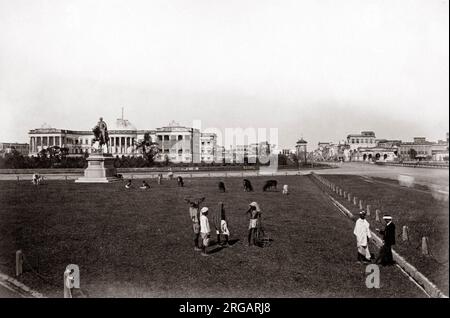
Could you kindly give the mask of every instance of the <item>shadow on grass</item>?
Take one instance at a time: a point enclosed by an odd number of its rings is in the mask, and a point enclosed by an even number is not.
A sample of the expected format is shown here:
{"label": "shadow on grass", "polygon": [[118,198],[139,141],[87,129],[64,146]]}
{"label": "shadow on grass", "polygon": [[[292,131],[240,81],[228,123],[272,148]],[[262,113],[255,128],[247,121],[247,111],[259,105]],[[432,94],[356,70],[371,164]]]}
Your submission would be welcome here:
{"label": "shadow on grass", "polygon": [[208,251],[207,253],[210,254],[214,254],[222,250],[223,249],[225,248],[219,245],[217,246],[213,249]]}
{"label": "shadow on grass", "polygon": [[239,242],[239,239],[232,239],[228,241],[229,245],[232,246],[238,242]]}
{"label": "shadow on grass", "polygon": [[270,238],[266,238],[258,240],[257,240],[254,245],[255,246],[262,248],[267,247],[271,246],[270,245],[274,240]]}

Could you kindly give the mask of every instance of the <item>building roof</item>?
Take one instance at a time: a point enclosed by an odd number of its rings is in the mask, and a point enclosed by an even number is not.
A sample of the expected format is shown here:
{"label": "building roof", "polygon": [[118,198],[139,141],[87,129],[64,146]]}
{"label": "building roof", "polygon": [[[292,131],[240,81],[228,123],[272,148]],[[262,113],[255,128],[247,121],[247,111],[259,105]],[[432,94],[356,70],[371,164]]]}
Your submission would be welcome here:
{"label": "building roof", "polygon": [[370,137],[374,138],[376,137],[374,132],[363,132],[360,134],[350,134],[346,137],[348,138],[355,137]]}
{"label": "building roof", "polygon": [[301,139],[297,141],[297,144],[307,144],[307,141],[304,140],[303,137]]}
{"label": "building roof", "polygon": [[119,131],[123,130],[130,131],[136,131],[137,129],[129,120],[121,118],[118,118],[115,123],[110,126],[112,127],[108,127],[108,130],[115,131]]}

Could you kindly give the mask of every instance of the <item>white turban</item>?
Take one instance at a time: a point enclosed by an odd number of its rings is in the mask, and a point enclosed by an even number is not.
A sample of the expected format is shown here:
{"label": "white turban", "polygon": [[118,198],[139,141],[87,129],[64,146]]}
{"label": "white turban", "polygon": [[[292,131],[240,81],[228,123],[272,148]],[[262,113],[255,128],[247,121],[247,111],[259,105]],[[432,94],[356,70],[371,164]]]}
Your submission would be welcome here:
{"label": "white turban", "polygon": [[257,212],[260,212],[260,210],[259,206],[257,202],[253,202],[248,205],[255,207]]}
{"label": "white turban", "polygon": [[204,213],[208,212],[208,208],[207,207],[203,207],[200,212],[203,214],[206,214]]}

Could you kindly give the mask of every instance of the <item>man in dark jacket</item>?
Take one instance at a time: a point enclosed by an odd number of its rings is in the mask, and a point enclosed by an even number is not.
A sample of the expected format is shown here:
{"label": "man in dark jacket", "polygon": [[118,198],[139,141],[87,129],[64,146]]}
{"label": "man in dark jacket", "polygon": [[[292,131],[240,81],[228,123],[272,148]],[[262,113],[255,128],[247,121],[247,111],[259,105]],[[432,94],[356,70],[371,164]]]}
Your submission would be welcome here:
{"label": "man in dark jacket", "polygon": [[396,236],[395,225],[392,221],[392,217],[388,215],[382,217],[386,224],[385,228],[382,230],[378,230],[383,238],[383,245],[381,249],[380,248],[380,253],[376,261],[377,264],[386,265],[393,265],[394,263],[392,252],[392,246],[395,245],[395,238]]}
{"label": "man in dark jacket", "polygon": [[194,250],[197,251],[201,251],[200,236],[200,204],[206,199],[203,197],[196,200],[192,200],[185,198],[184,200],[190,205],[189,210],[189,214],[193,225],[194,239]]}

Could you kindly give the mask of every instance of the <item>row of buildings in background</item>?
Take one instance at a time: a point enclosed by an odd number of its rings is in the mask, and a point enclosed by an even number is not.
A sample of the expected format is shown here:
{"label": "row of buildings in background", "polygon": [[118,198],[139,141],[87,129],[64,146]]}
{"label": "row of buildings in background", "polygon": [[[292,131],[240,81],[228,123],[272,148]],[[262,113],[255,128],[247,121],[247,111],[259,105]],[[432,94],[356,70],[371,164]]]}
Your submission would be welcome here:
{"label": "row of buildings in background", "polygon": [[[226,148],[218,144],[217,135],[213,133],[206,133],[194,128],[182,126],[173,121],[166,126],[149,130],[139,130],[128,120],[121,117],[108,127],[109,141],[108,152],[115,156],[142,156],[142,149],[138,146],[144,139],[147,134],[160,150],[155,159],[158,162],[168,161],[176,163],[215,163],[255,163],[257,159],[269,155],[273,146],[266,142],[252,143],[245,145],[237,145]],[[66,148],[69,157],[76,157],[85,156],[91,153],[94,136],[91,130],[80,131],[54,128],[44,124],[43,126],[29,131],[29,144],[5,144],[2,154],[10,152],[14,149],[18,150],[21,154],[31,156],[38,156],[41,151],[50,147]]]}
{"label": "row of buildings in background", "polygon": [[[182,126],[173,121],[166,126],[150,130],[139,130],[123,116],[108,127],[109,137],[109,152],[116,156],[142,156],[142,151],[138,146],[147,134],[158,146],[159,152],[154,161],[169,161],[177,163],[212,163],[255,163],[258,159],[273,154],[276,149],[276,145],[272,145],[267,142],[251,143],[243,145],[231,145],[226,148],[219,145],[216,134],[203,132],[195,128]],[[319,142],[317,149],[307,152],[307,142],[302,138],[298,141],[293,149],[283,149],[280,153],[292,158],[295,154],[299,162],[314,161],[377,161],[420,160],[447,161],[449,154],[449,133],[446,134],[446,140],[440,140],[436,142],[427,141],[425,137],[416,137],[411,141],[378,139],[373,131],[364,131],[359,134],[349,134],[346,139],[337,143],[329,142]],[[0,143],[0,156],[10,152],[14,149],[23,155],[36,156],[44,149],[55,146],[67,149],[69,157],[87,156],[92,151],[93,135],[91,130],[79,131],[53,128],[44,124],[43,126],[29,131],[29,144],[23,143]]]}
{"label": "row of buildings in background", "polygon": [[337,143],[327,142],[319,142],[317,149],[313,151],[310,155],[315,161],[328,161],[332,160],[347,161],[386,161],[415,160],[448,161],[449,153],[449,132],[446,133],[446,139],[435,142],[427,141],[425,137],[414,137],[412,141],[377,139],[374,131],[364,131],[359,134],[349,134],[345,140],[342,140]]}

